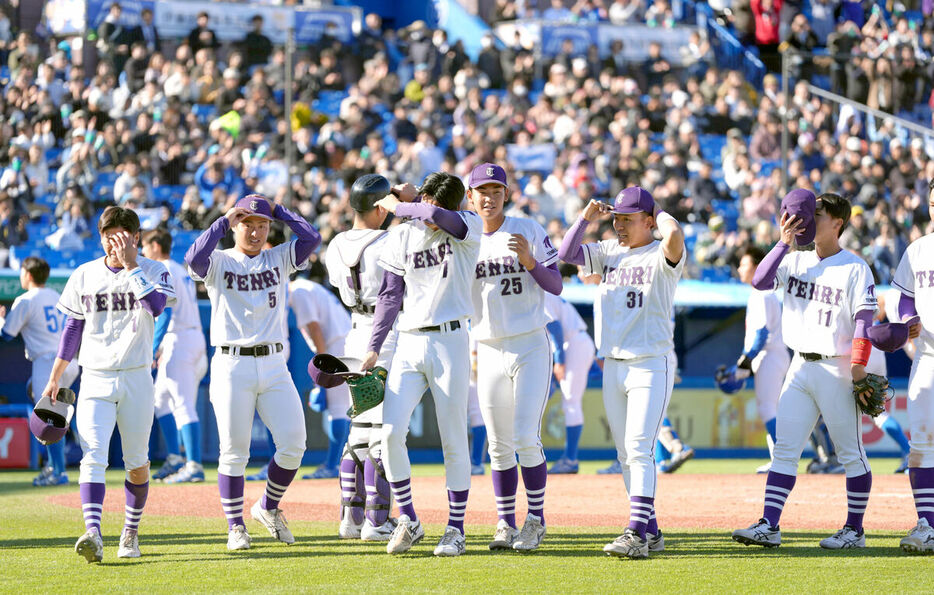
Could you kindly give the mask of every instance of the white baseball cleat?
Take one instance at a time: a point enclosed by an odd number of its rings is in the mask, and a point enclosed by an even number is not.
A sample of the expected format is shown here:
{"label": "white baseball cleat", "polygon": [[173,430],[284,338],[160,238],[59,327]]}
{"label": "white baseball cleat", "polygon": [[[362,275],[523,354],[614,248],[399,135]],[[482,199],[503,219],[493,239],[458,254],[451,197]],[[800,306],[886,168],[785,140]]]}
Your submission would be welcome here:
{"label": "white baseball cleat", "polygon": [[865,548],[865,535],[862,529],[858,531],[854,528],[848,525],[844,525],[844,527],[831,536],[820,541],[820,547],[827,549],[840,549]]}
{"label": "white baseball cleat", "polygon": [[251,507],[251,515],[253,519],[259,521],[269,532],[272,537],[288,545],[294,544],[295,539],[288,527],[283,511],[278,508],[271,510],[267,510],[262,507],[262,497]]}
{"label": "white baseball cleat", "polygon": [[519,551],[531,551],[538,548],[546,534],[546,529],[542,522],[541,518],[532,514],[528,514],[524,524],[513,544],[513,549]]}
{"label": "white baseball cleat", "polygon": [[466,543],[465,536],[457,529],[451,526],[447,526],[443,535],[434,551],[434,556],[445,557],[459,556],[464,553],[466,548]]}
{"label": "white baseball cleat", "polygon": [[926,518],[920,518],[917,524],[906,537],[902,538],[900,545],[903,552],[910,553],[922,554],[929,553],[934,553],[934,528],[931,527]]}
{"label": "white baseball cleat", "polygon": [[665,547],[665,541],[661,530],[654,534],[647,532],[646,536],[648,543],[648,548],[649,552],[655,553],[664,551]]}
{"label": "white baseball cleat", "polygon": [[124,528],[121,537],[117,555],[118,558],[139,558],[141,555],[138,543],[138,530],[132,529]]}
{"label": "white baseball cleat", "polygon": [[252,540],[246,529],[243,525],[235,525],[229,530],[228,537],[227,548],[229,551],[244,550],[250,549]]}
{"label": "white baseball cleat", "polygon": [[86,559],[88,563],[101,562],[103,558],[103,543],[99,530],[91,528],[78,539],[75,545],[75,551]]}
{"label": "white baseball cleat", "polygon": [[781,543],[781,536],[779,527],[772,527],[766,519],[762,518],[748,528],[735,530],[732,534],[732,539],[745,545],[759,545],[765,547],[778,547]]}
{"label": "white baseball cleat", "polygon": [[505,550],[512,549],[514,541],[519,534],[518,530],[510,526],[504,519],[500,519],[497,524],[493,539],[489,545],[489,550]]}
{"label": "white baseball cleat", "polygon": [[361,530],[363,523],[359,524],[354,523],[350,509],[350,507],[344,507],[341,521],[339,527],[339,537],[342,539],[359,539],[361,536]]}
{"label": "white baseball cleat", "polygon": [[361,540],[366,541],[371,541],[384,542],[390,539],[396,526],[396,520],[390,517],[386,522],[379,526],[374,525],[369,519],[365,520],[360,533]]}
{"label": "white baseball cleat", "polygon": [[649,552],[648,541],[640,536],[634,529],[627,528],[623,534],[610,543],[603,547],[603,551],[609,555],[620,557],[627,557],[631,559],[643,559],[648,558]]}
{"label": "white baseball cleat", "polygon": [[401,515],[387,545],[387,553],[392,554],[398,554],[407,552],[413,546],[423,539],[425,534],[419,520],[412,521],[407,515]]}

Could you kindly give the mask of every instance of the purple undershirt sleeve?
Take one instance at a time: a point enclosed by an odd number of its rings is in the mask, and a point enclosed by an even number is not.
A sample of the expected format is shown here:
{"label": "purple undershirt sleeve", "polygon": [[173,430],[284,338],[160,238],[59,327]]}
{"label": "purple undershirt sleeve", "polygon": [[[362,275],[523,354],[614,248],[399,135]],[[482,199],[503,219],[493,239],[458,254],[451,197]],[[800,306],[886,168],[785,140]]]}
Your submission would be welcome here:
{"label": "purple undershirt sleeve", "polygon": [[901,294],[898,305],[898,314],[901,320],[917,315],[914,297],[903,294]]}
{"label": "purple undershirt sleeve", "polygon": [[375,309],[373,328],[367,350],[379,353],[384,342],[389,333],[402,306],[405,288],[403,276],[385,270]]}
{"label": "purple undershirt sleeve", "polygon": [[77,354],[81,344],[83,331],[85,324],[85,320],[68,317],[66,321],[60,340],[57,357],[66,361],[72,361]]}
{"label": "purple undershirt sleeve", "polygon": [[469,232],[467,225],[459,213],[421,202],[401,203],[396,207],[395,216],[406,217],[433,223],[447,233],[459,240],[465,239]]}
{"label": "purple undershirt sleeve", "polygon": [[869,339],[868,330],[872,325],[874,316],[874,312],[871,310],[860,310],[854,317],[855,322],[854,339],[862,338]]}
{"label": "purple undershirt sleeve", "polygon": [[141,307],[151,313],[154,318],[158,318],[165,308],[167,300],[167,296],[156,289],[140,299]]}
{"label": "purple undershirt sleeve", "polygon": [[557,254],[561,260],[570,264],[577,265],[584,265],[584,253],[581,245],[588,226],[590,222],[581,217],[579,217],[567,232]]}
{"label": "purple undershirt sleeve", "polygon": [[773,289],[776,275],[779,265],[789,249],[789,245],[779,241],[758,265],[753,277],[752,286],[760,290],[769,290]]}
{"label": "purple undershirt sleeve", "polygon": [[297,236],[296,240],[295,251],[296,265],[303,263],[314,251],[321,244],[321,237],[317,230],[302,217],[293,213],[280,205],[276,205],[273,214],[276,219],[285,223]]}
{"label": "purple undershirt sleeve", "polygon": [[539,286],[546,291],[555,295],[560,295],[563,288],[563,283],[561,275],[555,263],[545,268],[539,263],[530,271],[530,274]]}
{"label": "purple undershirt sleeve", "polygon": [[210,264],[210,256],[216,247],[218,242],[222,239],[229,229],[229,220],[222,216],[213,223],[210,227],[197,237],[194,243],[186,252],[185,261],[194,273],[203,278],[207,274]]}

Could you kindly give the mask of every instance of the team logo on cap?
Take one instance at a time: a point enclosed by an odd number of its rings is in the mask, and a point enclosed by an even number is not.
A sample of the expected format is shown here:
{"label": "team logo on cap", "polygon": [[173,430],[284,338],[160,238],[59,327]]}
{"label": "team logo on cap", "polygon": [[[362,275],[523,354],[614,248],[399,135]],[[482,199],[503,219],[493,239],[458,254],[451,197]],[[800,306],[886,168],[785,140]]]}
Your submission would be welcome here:
{"label": "team logo on cap", "polygon": [[485,171],[485,174],[488,176],[493,176],[494,172],[494,168],[492,167],[487,167]]}
{"label": "team logo on cap", "polygon": [[252,200],[250,203],[250,209],[254,211],[257,209],[258,203],[256,200]]}

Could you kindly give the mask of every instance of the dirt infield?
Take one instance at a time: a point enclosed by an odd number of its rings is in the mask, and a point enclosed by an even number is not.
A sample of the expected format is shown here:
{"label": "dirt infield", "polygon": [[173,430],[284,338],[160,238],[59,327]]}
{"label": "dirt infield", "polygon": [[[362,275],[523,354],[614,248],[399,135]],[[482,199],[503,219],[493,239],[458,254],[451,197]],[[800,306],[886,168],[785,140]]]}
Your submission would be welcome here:
{"label": "dirt infield", "polygon": [[[765,475],[699,475],[679,474],[660,476],[656,507],[660,525],[664,528],[706,528],[731,529],[750,524],[761,516]],[[551,526],[619,527],[628,519],[628,505],[620,476],[583,475],[573,476],[549,476],[546,509],[548,521]],[[786,506],[781,525],[783,529],[832,529],[841,527],[846,514],[844,477],[839,475],[807,475],[800,477]],[[880,475],[874,477],[865,525],[867,529],[900,530],[910,528],[916,520],[908,477],[904,475]],[[146,514],[223,518],[216,484],[182,485],[168,486],[153,483],[146,508]],[[339,483],[335,480],[299,480],[290,487],[283,505],[289,520],[338,521]],[[427,477],[413,479],[413,493],[419,516],[428,523],[444,523],[447,518],[447,499],[442,477]],[[487,475],[473,478],[466,519],[468,523],[494,525],[496,520],[491,478]],[[120,511],[124,504],[123,490],[108,489],[104,510]],[[79,495],[75,492],[48,497],[52,503],[80,509]],[[265,483],[253,482],[246,485],[246,510],[263,492]],[[524,518],[524,493],[520,485],[517,518]]]}

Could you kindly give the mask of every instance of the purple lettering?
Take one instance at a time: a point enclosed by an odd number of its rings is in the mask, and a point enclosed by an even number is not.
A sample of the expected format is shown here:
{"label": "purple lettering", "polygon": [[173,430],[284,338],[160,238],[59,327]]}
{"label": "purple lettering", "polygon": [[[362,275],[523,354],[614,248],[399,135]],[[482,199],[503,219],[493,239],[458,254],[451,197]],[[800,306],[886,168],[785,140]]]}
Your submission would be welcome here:
{"label": "purple lettering", "polygon": [[107,310],[107,295],[100,293],[95,295],[95,304],[97,312],[101,312]]}
{"label": "purple lettering", "polygon": [[425,253],[425,262],[427,267],[436,266],[439,264],[439,260],[432,250],[426,250]]}
{"label": "purple lettering", "polygon": [[815,290],[820,287],[811,281],[809,284],[809,291],[808,296],[807,296],[809,300],[815,300]]}
{"label": "purple lettering", "polygon": [[799,280],[798,281],[795,297],[804,298],[807,296],[808,284]]}
{"label": "purple lettering", "polygon": [[475,273],[477,279],[484,278],[487,276],[485,270],[485,263],[481,262],[476,264]]}
{"label": "purple lettering", "polygon": [[515,260],[512,256],[506,256],[503,260],[503,273],[515,273],[516,271],[514,266]]}
{"label": "purple lettering", "polygon": [[[262,277],[263,281],[266,288],[272,287],[276,285],[276,279],[275,274],[271,271],[262,271]],[[348,281],[349,286],[353,286],[352,282]]]}
{"label": "purple lettering", "polygon": [[934,287],[934,270],[930,270],[929,272],[928,270],[928,278],[929,282],[928,287]]}
{"label": "purple lettering", "polygon": [[279,267],[273,267],[274,276],[275,282],[274,280],[274,284],[278,284],[280,283],[282,278],[280,272]]}
{"label": "purple lettering", "polygon": [[793,277],[789,277],[789,279],[787,283],[787,292],[790,296],[792,294],[792,290],[794,289],[796,284],[799,283],[797,279]]}
{"label": "purple lettering", "polygon": [[131,294],[127,294],[128,298],[128,309],[131,310],[139,309],[140,306],[138,301],[133,293],[129,293]]}
{"label": "purple lettering", "polygon": [[617,268],[617,273],[618,277],[617,284],[622,286],[623,285],[629,285],[630,281],[631,269],[627,267]]}
{"label": "purple lettering", "polygon": [[843,295],[843,290],[839,289],[837,289],[835,294],[834,301],[834,305],[838,305],[837,306],[841,305],[841,303]]}
{"label": "purple lettering", "polygon": [[632,268],[631,280],[630,285],[643,285],[643,281],[644,269],[640,266],[636,266]]}
{"label": "purple lettering", "polygon": [[833,289],[826,286],[821,286],[821,294],[820,301],[826,304],[832,305],[832,301]]}
{"label": "purple lettering", "polygon": [[236,275],[237,281],[237,289],[240,291],[248,291],[249,287],[248,280],[246,275]]}
{"label": "purple lettering", "polygon": [[126,311],[126,294],[117,293],[112,294],[113,306],[113,310],[118,311]]}
{"label": "purple lettering", "polygon": [[264,289],[263,278],[261,274],[251,273],[249,277],[251,289],[253,291],[260,290]]}
{"label": "purple lettering", "polygon": [[223,275],[226,282],[226,287],[228,290],[233,288],[233,284],[235,276],[231,271],[225,271]]}
{"label": "purple lettering", "polygon": [[502,274],[502,264],[494,261],[490,261],[487,263],[489,274],[489,276],[496,276]]}
{"label": "purple lettering", "polygon": [[93,299],[91,295],[82,295],[81,300],[83,304],[85,312],[89,312],[92,311],[93,305]]}
{"label": "purple lettering", "polygon": [[414,254],[414,267],[417,269],[424,268],[425,264],[424,257],[424,253],[420,251]]}

